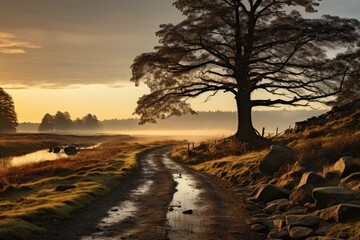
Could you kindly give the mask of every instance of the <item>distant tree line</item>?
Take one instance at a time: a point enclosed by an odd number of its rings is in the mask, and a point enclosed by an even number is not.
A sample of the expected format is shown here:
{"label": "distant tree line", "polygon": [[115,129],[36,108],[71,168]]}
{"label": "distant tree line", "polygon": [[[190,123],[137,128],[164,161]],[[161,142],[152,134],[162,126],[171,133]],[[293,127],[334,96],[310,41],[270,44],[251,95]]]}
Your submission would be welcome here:
{"label": "distant tree line", "polygon": [[102,129],[102,123],[97,119],[96,115],[88,114],[82,118],[76,118],[73,122],[70,115],[68,112],[64,112],[58,111],[54,116],[48,113],[44,115],[38,130],[41,132],[74,131],[94,131]]}
{"label": "distant tree line", "polygon": [[16,127],[18,126],[17,115],[15,111],[14,103],[12,97],[7,93],[0,87],[0,132],[5,133],[3,132],[7,133],[16,132]]}

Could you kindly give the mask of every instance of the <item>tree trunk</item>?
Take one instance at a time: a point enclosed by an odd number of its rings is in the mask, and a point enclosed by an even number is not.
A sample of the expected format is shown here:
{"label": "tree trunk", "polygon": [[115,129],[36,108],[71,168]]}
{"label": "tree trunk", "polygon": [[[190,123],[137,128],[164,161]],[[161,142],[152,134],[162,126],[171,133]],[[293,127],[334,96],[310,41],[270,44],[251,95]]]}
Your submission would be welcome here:
{"label": "tree trunk", "polygon": [[263,145],[265,142],[263,138],[257,134],[257,133],[253,126],[252,121],[252,109],[250,95],[251,94],[246,91],[240,91],[235,98],[236,100],[237,105],[238,121],[238,128],[236,134],[234,135],[235,139],[240,140],[238,141],[249,143],[249,144],[254,146],[259,145]]}

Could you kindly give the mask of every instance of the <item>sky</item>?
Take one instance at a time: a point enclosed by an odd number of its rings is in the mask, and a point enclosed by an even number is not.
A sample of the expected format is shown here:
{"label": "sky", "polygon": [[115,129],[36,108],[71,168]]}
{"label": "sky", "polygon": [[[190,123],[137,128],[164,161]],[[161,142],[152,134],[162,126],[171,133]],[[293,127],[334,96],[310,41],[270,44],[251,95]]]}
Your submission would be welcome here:
{"label": "sky", "polygon": [[[0,86],[13,96],[18,117],[20,122],[40,122],[42,117],[46,113],[55,114],[56,111],[68,111],[73,118],[81,117],[89,113],[96,114],[100,119],[123,118],[130,118],[136,106],[137,99],[148,91],[145,85],[137,88],[128,80],[132,77],[130,67],[134,58],[142,53],[151,51],[158,42],[155,34],[161,23],[178,23],[182,18],[180,12],[172,6],[173,0],[30,0],[0,0]],[[323,0],[318,15],[328,14],[359,19],[360,5],[360,0]],[[231,94],[224,94],[207,103],[203,103],[206,97],[198,99],[192,102],[195,110],[205,111],[212,110],[223,110],[227,111],[236,110],[235,102]]]}

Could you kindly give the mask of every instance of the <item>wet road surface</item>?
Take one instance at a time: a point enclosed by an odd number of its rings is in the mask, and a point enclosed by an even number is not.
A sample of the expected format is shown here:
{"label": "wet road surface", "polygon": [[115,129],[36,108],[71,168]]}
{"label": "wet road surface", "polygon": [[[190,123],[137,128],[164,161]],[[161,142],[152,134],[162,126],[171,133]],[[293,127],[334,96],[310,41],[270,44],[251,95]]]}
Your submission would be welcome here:
{"label": "wet road surface", "polygon": [[[242,239],[246,240],[259,239],[249,229],[245,222],[247,216],[244,213],[241,198],[232,191],[231,187],[205,174],[197,172],[173,160],[170,156],[171,146],[165,146],[145,152],[139,159],[139,172],[129,180],[119,183],[120,187],[103,200],[89,207],[67,223],[60,223],[55,235],[53,229],[47,239],[78,239],[82,240],[127,239],[179,239],[183,240],[190,239]],[[65,233],[62,229],[66,229]]]}

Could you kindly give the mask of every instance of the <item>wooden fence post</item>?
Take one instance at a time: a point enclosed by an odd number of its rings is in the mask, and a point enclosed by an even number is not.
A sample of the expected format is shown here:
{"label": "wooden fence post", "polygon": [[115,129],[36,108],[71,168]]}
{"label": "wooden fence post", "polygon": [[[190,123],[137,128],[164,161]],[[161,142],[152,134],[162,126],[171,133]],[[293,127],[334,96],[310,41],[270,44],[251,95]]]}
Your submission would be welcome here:
{"label": "wooden fence post", "polygon": [[265,131],[265,127],[263,127],[262,130],[262,137],[264,137]]}

